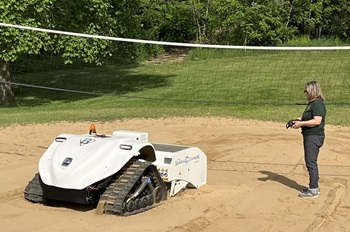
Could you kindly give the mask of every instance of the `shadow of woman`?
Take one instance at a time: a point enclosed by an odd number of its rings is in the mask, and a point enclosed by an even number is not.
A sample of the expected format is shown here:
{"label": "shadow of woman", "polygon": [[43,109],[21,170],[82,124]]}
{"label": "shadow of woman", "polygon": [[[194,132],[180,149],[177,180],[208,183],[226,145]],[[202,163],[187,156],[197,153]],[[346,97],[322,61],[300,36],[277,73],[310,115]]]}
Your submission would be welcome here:
{"label": "shadow of woman", "polygon": [[268,176],[262,178],[258,178],[259,181],[266,181],[270,180],[271,181],[275,181],[280,183],[293,189],[300,191],[306,188],[305,186],[300,185],[295,181],[288,178],[284,176],[273,172],[267,171],[261,171],[259,172],[263,174]]}

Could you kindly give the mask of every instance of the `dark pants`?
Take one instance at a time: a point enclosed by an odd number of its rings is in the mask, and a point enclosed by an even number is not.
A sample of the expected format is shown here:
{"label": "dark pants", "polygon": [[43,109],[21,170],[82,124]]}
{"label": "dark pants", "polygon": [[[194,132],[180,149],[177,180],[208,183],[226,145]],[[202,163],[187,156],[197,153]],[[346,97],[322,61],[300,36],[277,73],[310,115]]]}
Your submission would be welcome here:
{"label": "dark pants", "polygon": [[319,174],[317,161],[319,152],[319,150],[322,146],[324,142],[324,136],[312,135],[305,135],[307,136],[303,136],[304,154],[305,163],[309,174],[309,188],[318,188]]}

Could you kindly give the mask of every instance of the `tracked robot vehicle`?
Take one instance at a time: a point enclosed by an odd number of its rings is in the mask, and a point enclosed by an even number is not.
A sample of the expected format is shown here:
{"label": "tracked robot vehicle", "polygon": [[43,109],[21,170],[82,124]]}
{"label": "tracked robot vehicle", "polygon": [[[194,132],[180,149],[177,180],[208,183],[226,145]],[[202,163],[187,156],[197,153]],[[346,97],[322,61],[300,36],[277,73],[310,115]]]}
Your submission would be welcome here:
{"label": "tracked robot vehicle", "polygon": [[54,202],[68,202],[91,205],[96,203],[97,211],[101,213],[126,216],[142,212],[158,205],[187,187],[198,188],[206,183],[207,177],[207,157],[199,148],[195,147],[166,144],[152,143],[148,142],[148,134],[144,132],[124,131],[114,131],[111,135],[97,134],[95,126],[91,124],[89,133],[81,135],[65,134],[58,135],[41,157],[39,163],[39,171],[25,188],[24,195],[25,199],[37,203],[50,204]]}

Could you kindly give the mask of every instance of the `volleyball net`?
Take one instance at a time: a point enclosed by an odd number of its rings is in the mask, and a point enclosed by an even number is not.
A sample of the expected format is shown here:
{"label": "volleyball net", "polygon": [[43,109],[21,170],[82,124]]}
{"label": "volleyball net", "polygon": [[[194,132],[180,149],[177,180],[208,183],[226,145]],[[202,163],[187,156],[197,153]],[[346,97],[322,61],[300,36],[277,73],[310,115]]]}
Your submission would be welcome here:
{"label": "volleyball net", "polygon": [[44,53],[40,55],[27,55],[22,57],[14,62],[12,84],[18,86],[95,95],[110,95],[119,97],[199,102],[242,104],[271,104],[284,105],[305,103],[305,97],[303,93],[305,83],[312,80],[318,81],[321,85],[328,104],[349,104],[350,82],[349,74],[350,68],[350,47],[259,47],[172,43],[99,36],[49,30],[12,25],[1,24],[2,27],[13,27],[19,30],[31,30],[56,34],[56,36],[74,36],[84,38],[88,40],[109,40],[115,43],[139,44],[157,46],[163,53],[138,63],[127,63],[115,58],[105,59],[103,64],[99,66],[83,64],[81,62],[65,65],[57,54],[49,53]]}

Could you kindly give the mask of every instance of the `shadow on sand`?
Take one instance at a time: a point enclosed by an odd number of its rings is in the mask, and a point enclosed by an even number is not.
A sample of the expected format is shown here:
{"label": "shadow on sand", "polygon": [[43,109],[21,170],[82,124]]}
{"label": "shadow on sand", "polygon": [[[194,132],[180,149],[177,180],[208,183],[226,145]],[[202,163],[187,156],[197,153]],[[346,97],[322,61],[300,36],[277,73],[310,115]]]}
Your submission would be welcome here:
{"label": "shadow on sand", "polygon": [[288,187],[296,190],[299,191],[306,188],[307,187],[299,184],[295,181],[288,178],[284,176],[283,175],[268,171],[261,171],[259,172],[263,174],[268,176],[262,178],[258,178],[259,181],[275,181],[280,183]]}

